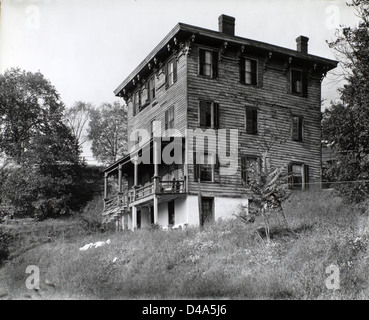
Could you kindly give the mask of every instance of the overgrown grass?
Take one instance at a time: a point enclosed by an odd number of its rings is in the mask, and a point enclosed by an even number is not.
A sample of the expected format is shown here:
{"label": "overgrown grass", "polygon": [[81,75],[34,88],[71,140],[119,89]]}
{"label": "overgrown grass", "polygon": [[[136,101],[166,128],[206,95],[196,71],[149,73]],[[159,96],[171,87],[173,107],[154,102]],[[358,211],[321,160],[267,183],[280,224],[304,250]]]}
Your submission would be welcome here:
{"label": "overgrown grass", "polygon": [[[191,228],[181,231],[140,230],[134,233],[97,233],[88,235],[83,225],[72,226],[69,236],[54,233],[55,237],[28,250],[18,249],[18,253],[0,270],[0,280],[13,298],[24,298],[27,293],[24,283],[27,276],[25,272],[27,265],[37,265],[40,269],[42,286],[39,294],[44,298],[144,299],[215,298],[240,299],[368,299],[368,249],[369,237],[368,212],[359,207],[351,207],[329,194],[303,193],[294,197],[285,206],[288,223],[288,229],[276,217],[271,219],[271,242],[267,244],[254,232],[264,221],[259,217],[254,224],[245,225],[238,220],[219,221],[203,229]],[[331,263],[340,267],[340,289],[333,291],[326,288],[325,283],[327,276],[325,270]],[[111,239],[111,244],[85,251],[79,250],[84,244]],[[56,285],[51,291],[44,285],[45,281]],[[56,221],[42,223],[55,225]]]}

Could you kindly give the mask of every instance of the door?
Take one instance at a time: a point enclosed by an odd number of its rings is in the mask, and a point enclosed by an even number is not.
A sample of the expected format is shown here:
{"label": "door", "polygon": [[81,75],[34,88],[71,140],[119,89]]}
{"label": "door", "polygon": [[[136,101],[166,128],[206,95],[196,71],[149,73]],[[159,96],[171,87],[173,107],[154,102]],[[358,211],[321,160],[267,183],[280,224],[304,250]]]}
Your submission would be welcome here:
{"label": "door", "polygon": [[201,226],[203,226],[205,224],[213,221],[213,208],[214,198],[202,198],[201,202],[202,214],[200,221]]}
{"label": "door", "polygon": [[172,226],[175,224],[175,205],[174,200],[169,202],[168,203],[168,224]]}
{"label": "door", "polygon": [[140,229],[141,227],[141,210],[137,210],[137,229]]}

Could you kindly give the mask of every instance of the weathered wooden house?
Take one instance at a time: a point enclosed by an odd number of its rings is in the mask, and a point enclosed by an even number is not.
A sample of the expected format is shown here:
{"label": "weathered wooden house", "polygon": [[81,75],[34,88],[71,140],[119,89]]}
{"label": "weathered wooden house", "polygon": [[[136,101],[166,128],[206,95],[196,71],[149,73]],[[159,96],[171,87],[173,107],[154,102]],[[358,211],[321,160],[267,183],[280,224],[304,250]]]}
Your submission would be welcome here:
{"label": "weathered wooden house", "polygon": [[[291,188],[304,189],[309,185],[320,185],[321,178],[321,82],[327,72],[337,66],[337,62],[308,53],[308,37],[300,36],[296,39],[297,49],[293,50],[241,37],[235,35],[235,19],[222,14],[219,18],[219,31],[215,31],[180,23],[175,26],[169,33],[117,88],[114,93],[126,101],[128,108],[128,134],[135,137],[129,143],[129,149],[134,151],[105,169],[105,186],[109,175],[117,175],[119,183],[119,194],[108,195],[106,186],[104,217],[112,216],[119,220],[122,227],[132,230],[155,223],[165,226],[186,224],[201,225],[214,219],[231,217],[238,207],[248,205],[248,173],[263,166],[262,155],[269,155],[264,159],[276,166],[285,165],[291,173]],[[194,156],[192,137],[188,137],[188,131],[194,129],[214,129],[216,139],[208,137],[204,153]],[[175,139],[177,159],[179,150],[183,161],[170,164],[160,162],[164,149],[175,141],[167,139],[175,128],[177,138]],[[227,166],[217,161],[220,150],[236,157],[236,170],[231,174],[222,174],[222,168]],[[143,156],[144,152],[148,154],[150,162],[145,164],[132,161],[132,154]],[[237,153],[231,152],[229,142],[233,132],[237,132]],[[136,129],[145,129],[148,133],[147,140],[134,134]],[[224,133],[225,141],[218,139],[221,129]],[[218,146],[215,150],[208,146],[214,143]],[[197,200],[201,187],[201,203]],[[128,185],[124,187],[122,181],[127,181]]]}

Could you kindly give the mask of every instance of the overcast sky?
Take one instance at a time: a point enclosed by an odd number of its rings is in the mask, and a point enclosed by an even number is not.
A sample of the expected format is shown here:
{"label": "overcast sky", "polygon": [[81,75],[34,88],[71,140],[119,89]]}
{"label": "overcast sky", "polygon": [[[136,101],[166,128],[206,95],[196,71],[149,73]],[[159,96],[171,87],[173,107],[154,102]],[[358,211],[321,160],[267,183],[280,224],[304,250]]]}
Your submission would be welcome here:
{"label": "overcast sky", "polygon": [[[0,73],[11,67],[19,67],[28,71],[40,71],[56,88],[68,108],[77,100],[90,102],[97,106],[105,101],[110,102],[116,101],[113,91],[179,21],[185,23],[214,30],[218,30],[218,16],[222,14],[230,15],[236,18],[236,35],[294,49],[296,48],[295,38],[301,34],[309,37],[309,53],[335,59],[325,40],[333,40],[335,29],[339,24],[352,25],[358,23],[353,10],[345,5],[345,1],[315,0],[155,0],[0,0],[2,4],[1,12],[0,49]],[[337,83],[328,78],[323,81],[322,97],[328,100],[337,98]]]}

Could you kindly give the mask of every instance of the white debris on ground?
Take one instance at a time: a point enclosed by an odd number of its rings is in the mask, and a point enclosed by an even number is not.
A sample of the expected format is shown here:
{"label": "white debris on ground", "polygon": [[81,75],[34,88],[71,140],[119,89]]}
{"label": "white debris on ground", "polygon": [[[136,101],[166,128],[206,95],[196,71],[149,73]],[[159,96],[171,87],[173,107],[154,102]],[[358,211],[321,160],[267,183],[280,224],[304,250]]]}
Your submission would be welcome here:
{"label": "white debris on ground", "polygon": [[115,257],[112,262],[115,263],[118,259],[119,258]]}
{"label": "white debris on ground", "polygon": [[178,229],[182,230],[186,228],[187,227],[187,223],[183,223],[179,224],[176,224],[171,227],[166,227],[168,226],[162,227],[162,230],[166,231],[170,230],[174,230]]}
{"label": "white debris on ground", "polygon": [[109,239],[106,241],[99,241],[95,243],[91,243],[87,244],[84,246],[78,249],[81,251],[85,251],[91,248],[97,248],[105,245],[106,244],[110,244],[111,242],[111,240]]}

